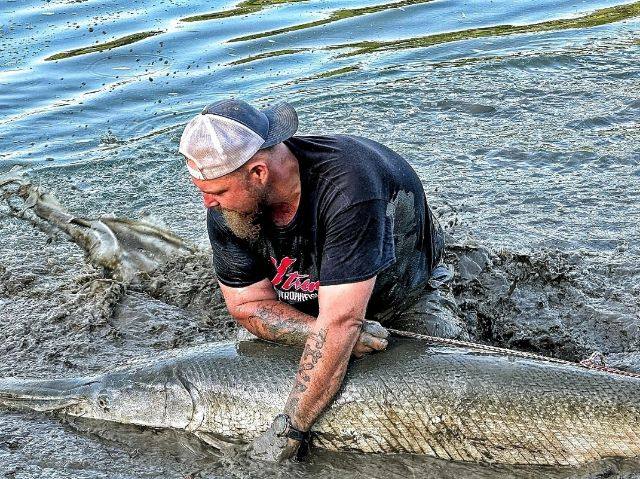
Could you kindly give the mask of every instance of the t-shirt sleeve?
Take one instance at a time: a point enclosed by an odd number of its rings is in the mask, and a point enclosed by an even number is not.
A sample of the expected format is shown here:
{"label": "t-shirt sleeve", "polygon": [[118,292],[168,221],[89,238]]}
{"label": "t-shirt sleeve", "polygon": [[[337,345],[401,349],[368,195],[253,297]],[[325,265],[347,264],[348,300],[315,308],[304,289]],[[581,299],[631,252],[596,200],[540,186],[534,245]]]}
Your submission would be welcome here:
{"label": "t-shirt sleeve", "polygon": [[207,227],[213,255],[213,263],[217,279],[223,284],[230,287],[243,287],[251,285],[268,277],[265,261],[260,252],[247,241],[239,238],[230,230],[219,213],[210,208],[207,213]]}
{"label": "t-shirt sleeve", "polygon": [[320,285],[333,285],[357,282],[371,278],[395,262],[395,256],[393,236],[393,218],[386,215],[387,202],[383,200],[371,200],[358,203],[340,211],[328,218],[325,227],[326,233],[320,271]]}

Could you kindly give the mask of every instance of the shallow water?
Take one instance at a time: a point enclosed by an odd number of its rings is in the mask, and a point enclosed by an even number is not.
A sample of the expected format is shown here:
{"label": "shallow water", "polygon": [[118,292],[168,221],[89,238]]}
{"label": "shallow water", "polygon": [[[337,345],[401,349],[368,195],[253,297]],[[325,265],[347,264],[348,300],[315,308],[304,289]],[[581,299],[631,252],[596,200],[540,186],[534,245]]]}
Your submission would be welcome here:
{"label": "shallow water", "polygon": [[[263,105],[282,99],[292,102],[300,116],[300,133],[344,132],[369,136],[398,150],[415,166],[433,205],[450,225],[453,242],[465,246],[477,241],[498,253],[484,273],[475,277],[469,262],[462,265],[456,296],[485,341],[573,358],[598,347],[618,365],[638,368],[640,310],[640,3],[612,1],[552,2],[475,2],[406,0],[394,3],[327,1],[259,1],[235,2],[51,0],[47,2],[4,0],[0,10],[0,174],[20,163],[33,181],[54,192],[71,212],[89,216],[107,213],[153,221],[206,249],[203,209],[176,150],[182,126],[207,103],[232,95]],[[0,375],[81,374],[158,350],[217,339],[222,334],[196,311],[137,292],[128,292],[109,314],[101,309],[113,293],[92,287],[102,274],[84,262],[82,252],[60,235],[41,231],[0,209],[0,326],[4,340],[0,348]],[[0,424],[0,470],[8,477],[232,477],[315,474],[450,477],[457,476],[552,477],[635,474],[636,465],[613,461],[576,471],[476,467],[407,457],[381,458],[318,454],[310,465],[276,468],[213,455],[188,438],[177,440],[168,433],[91,431],[79,433],[53,419],[7,415]],[[507,307],[495,292],[516,277],[521,280]],[[567,274],[559,280],[548,272],[555,269]]]}

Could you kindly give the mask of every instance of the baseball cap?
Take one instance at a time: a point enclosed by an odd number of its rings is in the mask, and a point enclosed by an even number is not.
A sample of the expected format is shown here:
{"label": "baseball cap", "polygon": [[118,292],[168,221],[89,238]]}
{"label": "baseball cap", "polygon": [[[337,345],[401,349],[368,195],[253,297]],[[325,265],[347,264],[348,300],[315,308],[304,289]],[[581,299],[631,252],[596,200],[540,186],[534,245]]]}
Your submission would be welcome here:
{"label": "baseball cap", "polygon": [[258,150],[270,147],[291,137],[297,131],[298,119],[295,109],[286,102],[281,102],[271,107],[260,110],[241,100],[235,99],[226,99],[208,105],[186,125],[180,140],[179,152],[195,164],[195,168],[187,164],[190,174],[197,179],[215,179],[232,172],[247,162]]}

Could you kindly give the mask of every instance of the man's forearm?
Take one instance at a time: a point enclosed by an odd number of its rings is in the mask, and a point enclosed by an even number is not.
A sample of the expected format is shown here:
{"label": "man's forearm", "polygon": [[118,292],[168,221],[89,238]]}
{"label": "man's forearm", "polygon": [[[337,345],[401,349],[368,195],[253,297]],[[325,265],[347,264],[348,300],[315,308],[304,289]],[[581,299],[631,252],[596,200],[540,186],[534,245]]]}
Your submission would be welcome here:
{"label": "man's forearm", "polygon": [[301,347],[305,345],[310,331],[310,324],[315,321],[315,317],[302,313],[289,304],[273,299],[246,303],[236,308],[234,316],[237,321],[255,335],[263,339]]}
{"label": "man's forearm", "polygon": [[346,372],[350,356],[360,332],[362,321],[356,319],[339,322],[325,321],[320,316],[315,324],[311,324],[311,331],[305,345],[295,383],[285,406],[285,411],[291,418],[293,425],[302,430],[308,430],[331,401],[339,389]]}

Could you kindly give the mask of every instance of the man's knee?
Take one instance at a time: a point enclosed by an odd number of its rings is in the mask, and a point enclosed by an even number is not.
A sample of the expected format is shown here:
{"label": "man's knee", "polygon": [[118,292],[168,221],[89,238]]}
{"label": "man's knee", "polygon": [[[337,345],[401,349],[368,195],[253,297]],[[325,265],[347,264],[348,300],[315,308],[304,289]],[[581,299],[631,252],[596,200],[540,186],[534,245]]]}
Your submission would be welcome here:
{"label": "man's knee", "polygon": [[418,333],[447,338],[460,339],[468,339],[469,337],[466,326],[460,317],[458,308],[453,297],[449,294],[445,294],[440,290],[434,290],[423,297],[409,309],[399,314],[393,325],[399,329],[403,329]]}
{"label": "man's knee", "polygon": [[396,309],[393,315],[389,315],[384,321],[385,326],[433,336],[460,339],[468,339],[469,335],[458,306],[448,286],[454,276],[452,272],[445,264],[440,264],[434,271],[431,277],[420,294],[412,301]]}

